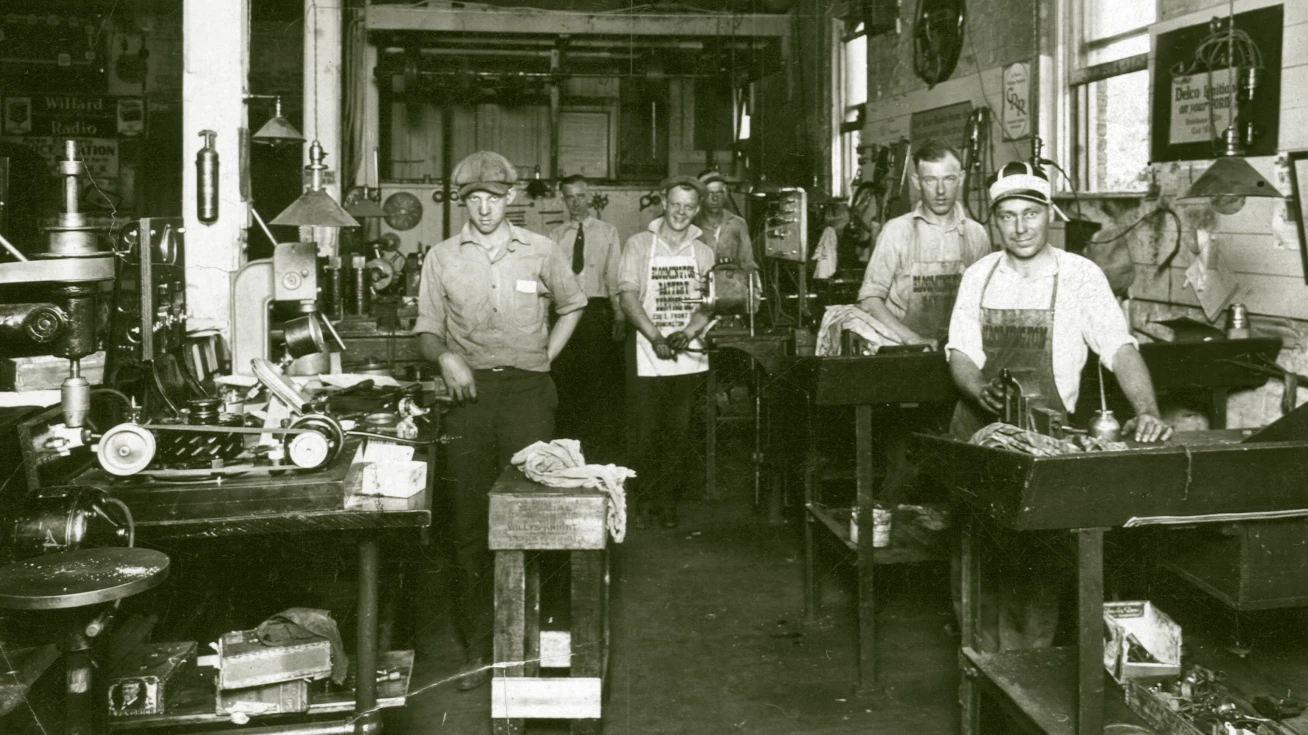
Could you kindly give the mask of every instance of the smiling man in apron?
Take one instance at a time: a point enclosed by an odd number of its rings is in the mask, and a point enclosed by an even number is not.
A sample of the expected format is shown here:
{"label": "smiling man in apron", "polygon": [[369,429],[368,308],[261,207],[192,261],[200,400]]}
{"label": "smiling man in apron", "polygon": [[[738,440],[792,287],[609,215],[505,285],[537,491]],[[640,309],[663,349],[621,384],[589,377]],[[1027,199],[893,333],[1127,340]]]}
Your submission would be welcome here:
{"label": "smiling man in apron", "polygon": [[[1088,259],[1050,247],[1047,234],[1055,209],[1048,180],[1041,171],[1021,162],[1006,164],[990,187],[993,220],[1000,234],[1003,251],[986,256],[967,269],[960,284],[946,348],[953,377],[961,396],[952,421],[951,434],[966,442],[975,431],[995,421],[1002,408],[1001,370],[1008,369],[1021,383],[1025,396],[1039,395],[1049,407],[1075,412],[1081,373],[1091,349],[1113,373],[1136,414],[1124,427],[1124,435],[1143,442],[1164,441],[1172,432],[1159,417],[1151,378],[1121,309],[1101,269]],[[1062,575],[1044,537],[1014,533],[1003,538],[1003,546],[981,581],[981,645],[984,651],[1051,646],[1057,623],[1058,578]]]}
{"label": "smiling man in apron", "polygon": [[647,230],[631,237],[625,245],[619,273],[620,302],[633,331],[628,341],[629,416],[629,462],[637,474],[632,503],[636,512],[632,524],[639,529],[656,518],[666,529],[677,527],[676,496],[687,483],[687,460],[693,451],[690,439],[690,416],[693,397],[710,365],[700,338],[710,322],[708,310],[688,301],[700,297],[701,282],[714,265],[714,251],[700,240],[700,229],[691,223],[698,212],[705,188],[694,178],[681,175],[663,183],[664,216],[651,221]]}

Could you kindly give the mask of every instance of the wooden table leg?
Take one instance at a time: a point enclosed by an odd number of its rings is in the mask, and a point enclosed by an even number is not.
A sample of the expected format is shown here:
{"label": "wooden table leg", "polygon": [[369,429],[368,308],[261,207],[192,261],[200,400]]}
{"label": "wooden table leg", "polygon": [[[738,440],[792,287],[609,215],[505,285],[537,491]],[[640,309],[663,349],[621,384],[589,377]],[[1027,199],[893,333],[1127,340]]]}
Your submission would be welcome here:
{"label": "wooden table leg", "polygon": [[497,695],[503,696],[503,679],[511,677],[523,677],[527,628],[526,604],[527,594],[525,555],[523,551],[502,551],[495,551],[495,597],[493,655],[495,663],[505,665],[494,670],[492,680],[492,727],[495,735],[521,735],[524,731],[523,719],[495,718]]}
{"label": "wooden table leg", "polygon": [[717,500],[721,497],[716,484],[717,416],[715,399],[716,387],[716,372],[711,364],[709,369],[706,373],[705,386],[706,399],[704,408],[705,416],[705,499],[710,500]]}
{"label": "wooden table leg", "polygon": [[377,683],[375,673],[378,668],[378,634],[379,612],[378,588],[379,568],[379,540],[375,533],[366,532],[358,543],[358,609],[355,671],[356,691],[354,735],[371,735],[382,731],[382,722],[377,703]]}
{"label": "wooden table leg", "polygon": [[875,688],[877,680],[876,661],[876,617],[874,587],[875,550],[873,544],[874,463],[872,440],[872,406],[860,405],[855,408],[856,438],[856,481],[859,534],[858,549],[858,591],[857,606],[859,633],[859,678],[858,687],[860,691]]}
{"label": "wooden table leg", "polygon": [[1101,735],[1103,731],[1104,676],[1103,661],[1103,529],[1082,529],[1077,531],[1078,588],[1078,715],[1076,732],[1080,735]]}
{"label": "wooden table leg", "polygon": [[1228,390],[1224,388],[1214,388],[1211,392],[1211,397],[1212,419],[1210,423],[1210,428],[1215,429],[1223,429],[1227,428],[1227,412]]}
{"label": "wooden table leg", "polygon": [[[571,554],[571,676],[575,678],[602,678],[604,657],[604,550],[573,550]],[[579,719],[571,721],[570,732],[574,735],[598,735],[602,729],[602,719]]]}
{"label": "wooden table leg", "polygon": [[960,675],[961,735],[977,735],[980,731],[980,690],[976,679],[980,675],[964,652],[977,650],[978,644],[980,609],[980,551],[977,545],[977,528],[975,520],[969,519],[962,529],[960,555],[960,584],[959,599],[961,634]]}

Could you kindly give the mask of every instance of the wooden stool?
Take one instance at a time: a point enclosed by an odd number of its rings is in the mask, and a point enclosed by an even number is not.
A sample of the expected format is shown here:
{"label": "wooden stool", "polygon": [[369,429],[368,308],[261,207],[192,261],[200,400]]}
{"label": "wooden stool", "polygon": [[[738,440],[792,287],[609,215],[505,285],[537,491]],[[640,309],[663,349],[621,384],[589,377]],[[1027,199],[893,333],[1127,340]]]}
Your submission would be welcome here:
{"label": "wooden stool", "polygon": [[[572,719],[571,733],[599,733],[608,648],[607,495],[596,490],[547,487],[529,480],[517,468],[509,468],[491,489],[489,505],[489,548],[495,552],[495,584],[494,675],[492,681],[491,716],[495,735],[522,734],[525,719]],[[571,586],[570,603],[571,631],[540,631],[539,564],[527,558],[527,551],[562,550],[570,553]],[[568,676],[540,677],[540,668],[570,668]]]}

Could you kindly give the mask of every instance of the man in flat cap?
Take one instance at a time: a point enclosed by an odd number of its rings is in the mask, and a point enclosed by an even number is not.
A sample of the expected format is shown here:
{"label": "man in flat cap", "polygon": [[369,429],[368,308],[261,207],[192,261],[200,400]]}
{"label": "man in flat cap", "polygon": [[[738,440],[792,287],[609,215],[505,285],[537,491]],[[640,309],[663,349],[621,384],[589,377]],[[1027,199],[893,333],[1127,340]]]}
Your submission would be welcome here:
{"label": "man in flat cap", "polygon": [[708,358],[700,338],[710,322],[709,311],[702,305],[687,302],[700,296],[702,280],[715,264],[714,251],[700,240],[701,230],[692,223],[698,213],[705,187],[694,177],[684,176],[670,178],[662,184],[664,215],[650,222],[648,229],[627,239],[619,269],[619,300],[632,328],[628,346],[629,414],[629,461],[637,474],[632,503],[635,510],[634,527],[642,527],[655,518],[666,528],[675,528],[679,522],[676,507],[676,494],[688,484],[687,459],[692,453],[689,424],[693,396],[708,369]]}
{"label": "man in flat cap", "polygon": [[[451,176],[470,219],[458,234],[432,247],[424,263],[419,299],[419,316],[414,326],[424,358],[439,366],[444,381],[456,402],[443,420],[451,440],[445,447],[445,470],[453,486],[454,541],[463,589],[458,593],[457,615],[470,665],[458,688],[468,691],[488,681],[493,627],[493,557],[488,548],[488,492],[514,453],[535,442],[552,440],[557,396],[549,371],[551,362],[567,343],[588,301],[560,248],[548,238],[517,227],[506,220],[506,209],[516,195],[517,172],[509,161],[495,152],[479,151],[458,163]],[[547,327],[550,301],[559,317],[552,331]]]}
{"label": "man in flat cap", "polygon": [[[1101,269],[1088,259],[1050,246],[1048,228],[1057,209],[1051,199],[1051,185],[1042,170],[1018,161],[1002,167],[990,187],[993,218],[1004,250],[984,256],[964,271],[950,324],[946,349],[952,376],[961,396],[950,427],[954,437],[966,442],[976,431],[997,420],[1003,406],[1002,370],[1007,370],[1021,385],[1023,395],[1070,414],[1076,410],[1082,370],[1092,349],[1099,355],[1103,365],[1112,371],[1136,414],[1124,427],[1124,434],[1140,442],[1164,441],[1173,431],[1159,417],[1152,381],[1123,313]],[[999,563],[989,565],[981,582],[979,648],[987,651],[1051,646],[1058,620],[1057,555],[1048,548],[1049,539],[1032,533],[1002,537],[1005,553],[994,554]]]}
{"label": "man in flat cap", "polygon": [[720,172],[712,171],[700,175],[699,180],[705,190],[701,206],[701,210],[694,223],[701,231],[700,239],[714,251],[716,262],[729,262],[747,270],[757,270],[748,225],[744,219],[726,209],[729,193],[727,180]]}

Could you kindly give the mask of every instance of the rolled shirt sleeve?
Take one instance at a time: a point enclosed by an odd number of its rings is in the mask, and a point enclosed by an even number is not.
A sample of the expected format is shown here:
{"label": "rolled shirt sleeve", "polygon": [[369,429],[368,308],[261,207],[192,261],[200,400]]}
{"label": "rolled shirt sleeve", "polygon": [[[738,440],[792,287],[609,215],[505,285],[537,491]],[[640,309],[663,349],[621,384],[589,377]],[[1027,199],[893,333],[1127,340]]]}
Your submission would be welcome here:
{"label": "rolled shirt sleeve", "polygon": [[952,358],[955,351],[967,357],[980,369],[984,367],[986,360],[983,347],[980,321],[981,299],[984,284],[997,259],[1003,253],[998,253],[985,257],[966,269],[962,277],[950,322],[946,354]]}
{"label": "rolled shirt sleeve", "polygon": [[[909,235],[900,219],[896,218],[887,223],[878,237],[871,257],[866,268],[863,282],[857,297],[858,302],[871,298],[879,298],[888,301],[895,278],[903,270]],[[897,316],[904,316],[901,312]]]}
{"label": "rolled shirt sleeve", "polygon": [[1083,282],[1078,284],[1078,291],[1085,302],[1084,308],[1080,310],[1081,316],[1082,337],[1091,350],[1100,356],[1101,362],[1111,370],[1115,371],[1115,359],[1120,349],[1128,345],[1138,347],[1138,340],[1131,335],[1128,321],[1104,274],[1097,267],[1093,270],[1078,271],[1078,278]]}
{"label": "rolled shirt sleeve", "polygon": [[445,299],[439,273],[438,255],[434,247],[428,254],[422,268],[418,304],[418,316],[412,329],[415,334],[427,333],[432,334],[443,340],[446,339],[446,326]]}

